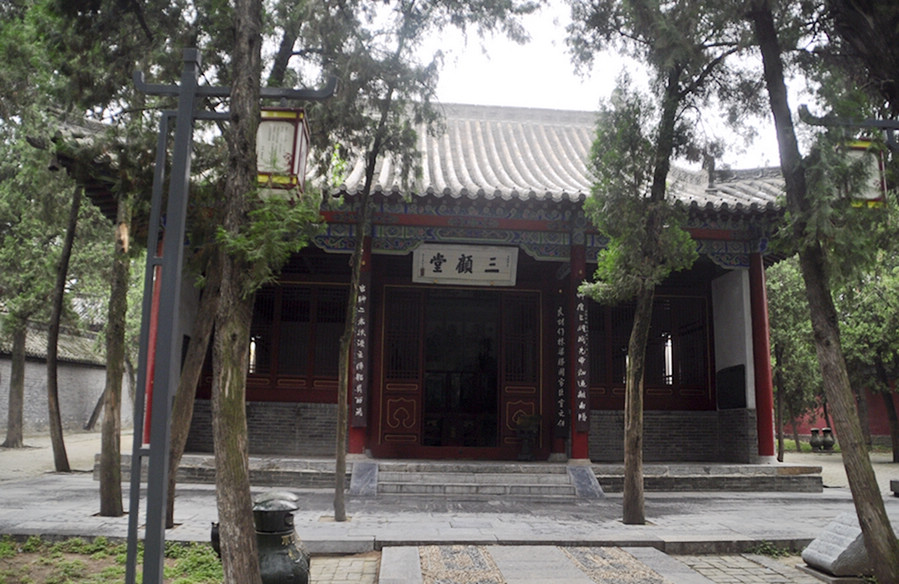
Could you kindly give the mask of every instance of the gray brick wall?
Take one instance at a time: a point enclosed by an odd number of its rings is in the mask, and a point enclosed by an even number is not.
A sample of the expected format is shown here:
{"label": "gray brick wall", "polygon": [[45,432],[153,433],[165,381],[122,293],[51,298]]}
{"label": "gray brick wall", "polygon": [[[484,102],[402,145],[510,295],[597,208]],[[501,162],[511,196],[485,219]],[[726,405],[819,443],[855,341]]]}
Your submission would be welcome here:
{"label": "gray brick wall", "polygon": [[[105,387],[105,367],[62,362],[58,364],[58,387],[62,424],[64,432],[78,432],[82,431]],[[25,365],[25,390],[23,412],[24,435],[41,434],[49,432],[49,419],[47,399],[47,373],[45,361],[28,359]],[[0,436],[6,436],[8,420],[9,385],[11,369],[11,360],[3,355],[0,359]],[[132,428],[133,407],[128,396],[128,382],[126,378],[123,382],[121,417],[123,428]],[[95,429],[99,430],[99,423]]]}
{"label": "gray brick wall", "polygon": [[[277,454],[299,456],[334,456],[336,425],[336,404],[267,402],[248,402],[247,409],[250,454]],[[212,452],[213,448],[211,420],[211,405],[209,400],[196,400],[187,447],[187,452]]]}
{"label": "gray brick wall", "polygon": [[739,463],[759,463],[758,448],[758,438],[756,410],[742,409],[733,409],[731,410],[720,410],[719,417],[720,438],[719,443],[720,451],[719,456],[721,460]]}
{"label": "gray brick wall", "polygon": [[[644,411],[644,462],[757,462],[757,455],[753,459],[751,455],[757,452],[754,410],[724,410],[720,411]],[[588,453],[591,459],[598,462],[619,462],[623,460],[624,413],[620,411],[592,410]]]}

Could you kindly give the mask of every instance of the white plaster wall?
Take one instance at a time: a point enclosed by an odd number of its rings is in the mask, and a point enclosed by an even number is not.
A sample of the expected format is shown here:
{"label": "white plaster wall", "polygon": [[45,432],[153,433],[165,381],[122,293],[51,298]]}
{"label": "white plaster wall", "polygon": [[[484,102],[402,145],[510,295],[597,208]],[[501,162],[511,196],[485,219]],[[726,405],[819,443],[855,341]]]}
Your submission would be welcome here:
{"label": "white plaster wall", "polygon": [[748,409],[756,409],[752,344],[752,324],[750,300],[749,273],[747,269],[736,269],[712,281],[712,295],[714,338],[716,367],[718,371],[736,365],[744,365],[746,373],[746,401]]}

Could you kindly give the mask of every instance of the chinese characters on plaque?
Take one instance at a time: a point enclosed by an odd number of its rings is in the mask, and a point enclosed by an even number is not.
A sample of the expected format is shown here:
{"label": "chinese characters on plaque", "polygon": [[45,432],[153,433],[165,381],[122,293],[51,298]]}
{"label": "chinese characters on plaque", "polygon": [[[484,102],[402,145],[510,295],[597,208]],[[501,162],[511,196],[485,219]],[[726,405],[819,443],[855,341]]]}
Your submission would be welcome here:
{"label": "chinese characters on plaque", "polygon": [[513,286],[516,282],[518,247],[467,246],[461,245],[422,244],[413,253],[413,282],[439,284],[461,284],[491,286]]}
{"label": "chinese characters on plaque", "polygon": [[351,351],[352,359],[352,372],[350,376],[352,390],[351,395],[351,427],[367,427],[367,417],[366,390],[368,382],[369,340],[370,318],[370,273],[363,273],[357,300],[356,312],[354,320],[354,332]]}
{"label": "chinese characters on plaque", "polygon": [[587,432],[589,428],[589,374],[588,341],[587,306],[583,295],[578,295],[576,303],[575,318],[576,322],[575,341],[573,349],[575,358],[575,398],[574,402],[575,430],[579,432]]}
{"label": "chinese characters on plaque", "polygon": [[555,327],[556,333],[556,346],[555,363],[557,371],[556,380],[556,428],[555,432],[557,437],[564,437],[569,426],[569,417],[567,383],[568,378],[567,371],[568,365],[566,351],[566,330],[567,332],[565,309],[562,303],[566,299],[562,298],[556,309]]}

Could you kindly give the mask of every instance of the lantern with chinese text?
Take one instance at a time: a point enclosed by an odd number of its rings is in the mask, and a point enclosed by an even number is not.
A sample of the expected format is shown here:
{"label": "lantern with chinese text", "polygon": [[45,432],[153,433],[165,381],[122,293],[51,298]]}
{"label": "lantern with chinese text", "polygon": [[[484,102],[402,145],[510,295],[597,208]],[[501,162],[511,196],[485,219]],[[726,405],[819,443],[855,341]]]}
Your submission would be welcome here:
{"label": "lantern with chinese text", "polygon": [[850,140],[846,145],[847,156],[852,164],[862,159],[865,168],[866,176],[858,192],[854,194],[852,204],[857,207],[878,207],[883,205],[885,198],[886,186],[882,152],[871,149],[872,141],[865,139]]}
{"label": "lantern with chinese text", "polygon": [[309,147],[309,131],[304,109],[264,108],[261,112],[261,117],[257,132],[257,179],[260,196],[264,198],[271,196],[289,196],[289,193],[303,193],[305,184],[306,160]]}

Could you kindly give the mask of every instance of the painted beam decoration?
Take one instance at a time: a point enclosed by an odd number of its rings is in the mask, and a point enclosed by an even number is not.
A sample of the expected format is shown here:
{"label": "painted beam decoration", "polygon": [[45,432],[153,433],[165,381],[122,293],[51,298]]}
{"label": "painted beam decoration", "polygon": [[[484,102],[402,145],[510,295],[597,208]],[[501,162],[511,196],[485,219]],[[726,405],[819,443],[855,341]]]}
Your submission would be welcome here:
{"label": "painted beam decoration", "polygon": [[516,282],[518,251],[518,247],[474,246],[424,243],[413,251],[413,268],[412,281],[418,283],[489,286],[514,286]]}

